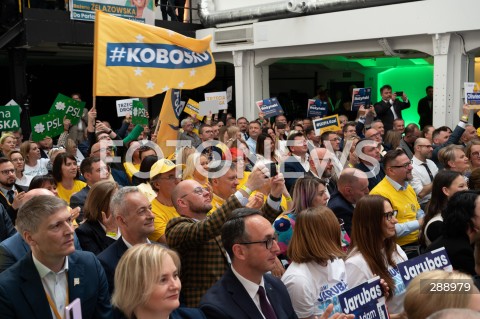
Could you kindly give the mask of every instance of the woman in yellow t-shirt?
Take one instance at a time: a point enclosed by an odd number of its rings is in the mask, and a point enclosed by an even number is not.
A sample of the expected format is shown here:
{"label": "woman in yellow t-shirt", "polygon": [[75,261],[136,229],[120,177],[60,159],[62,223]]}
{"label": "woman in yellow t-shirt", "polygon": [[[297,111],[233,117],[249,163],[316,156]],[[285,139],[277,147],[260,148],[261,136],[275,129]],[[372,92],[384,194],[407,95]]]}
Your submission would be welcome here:
{"label": "woman in yellow t-shirt", "polygon": [[52,174],[57,184],[57,189],[58,197],[64,200],[70,205],[70,199],[73,194],[79,191],[86,186],[86,183],[81,181],[77,179],[79,174],[77,163],[75,157],[66,153],[63,153],[56,156],[53,165]]}

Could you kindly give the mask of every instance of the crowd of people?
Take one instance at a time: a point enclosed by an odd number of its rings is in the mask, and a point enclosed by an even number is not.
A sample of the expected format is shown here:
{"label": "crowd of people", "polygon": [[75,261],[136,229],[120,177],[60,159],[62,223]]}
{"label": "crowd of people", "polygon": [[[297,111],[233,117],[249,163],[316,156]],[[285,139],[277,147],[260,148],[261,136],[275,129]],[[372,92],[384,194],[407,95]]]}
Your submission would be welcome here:
{"label": "crowd of people", "polygon": [[[332,298],[375,277],[380,276],[391,318],[477,318],[480,265],[480,211],[480,140],[474,127],[469,123],[471,112],[467,104],[463,107],[461,119],[455,128],[432,126],[433,88],[427,87],[427,96],[418,103],[422,126],[402,120],[402,110],[411,107],[405,91],[398,97],[387,84],[380,89],[382,100],[374,105],[360,107],[354,121],[339,114],[340,130],[317,133],[312,118],[297,118],[281,115],[268,119],[260,112],[258,119],[236,118],[230,114],[210,115],[203,120],[188,115],[181,119],[176,152],[159,157],[155,126],[132,125],[129,115],[124,119],[120,128],[114,131],[107,121],[99,121],[94,107],[74,126],[65,118],[64,130],[55,143],[50,136],[40,141],[23,140],[22,131],[4,132],[0,139],[0,318],[65,318],[66,307],[76,298],[80,299],[83,318],[329,318],[354,318],[351,314],[333,313]],[[407,286],[403,284],[397,269],[399,263],[442,247],[446,250],[454,271],[450,273],[440,270],[422,273]],[[472,292],[448,298],[441,294],[425,297],[418,278],[433,280],[467,280],[472,282]]]}

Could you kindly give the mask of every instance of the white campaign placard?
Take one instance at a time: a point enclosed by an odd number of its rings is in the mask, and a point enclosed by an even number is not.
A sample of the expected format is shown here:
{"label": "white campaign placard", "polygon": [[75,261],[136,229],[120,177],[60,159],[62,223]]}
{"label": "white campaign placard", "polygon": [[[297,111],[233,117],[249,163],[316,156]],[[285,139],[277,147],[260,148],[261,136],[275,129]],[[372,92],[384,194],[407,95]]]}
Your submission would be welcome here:
{"label": "white campaign placard", "polygon": [[134,100],[139,101],[139,98],[134,98],[130,99],[116,100],[117,116],[119,117],[123,117],[131,114],[132,109],[132,105]]}
{"label": "white campaign placard", "polygon": [[205,116],[209,115],[210,110],[212,113],[213,114],[217,114],[219,111],[219,104],[218,100],[212,100],[210,101],[203,101],[199,102],[199,110],[198,115],[201,116]]}
{"label": "white campaign placard", "polygon": [[218,101],[218,108],[219,110],[223,110],[228,108],[227,96],[226,91],[222,91],[224,92],[217,92],[205,93],[205,101]]}

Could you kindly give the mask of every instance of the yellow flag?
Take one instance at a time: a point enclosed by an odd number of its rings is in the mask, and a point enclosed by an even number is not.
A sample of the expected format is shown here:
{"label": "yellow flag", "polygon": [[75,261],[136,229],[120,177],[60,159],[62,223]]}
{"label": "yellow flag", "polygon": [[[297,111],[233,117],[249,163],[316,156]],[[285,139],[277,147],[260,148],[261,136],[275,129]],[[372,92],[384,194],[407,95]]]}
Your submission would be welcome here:
{"label": "yellow flag", "polygon": [[211,35],[199,40],[187,37],[172,31],[116,17],[100,11],[96,11],[94,46],[94,74],[93,95],[98,96],[123,96],[150,97],[172,88],[183,89],[192,89],[205,85],[215,77],[215,63],[209,47]]}
{"label": "yellow flag", "polygon": [[166,93],[162,107],[159,117],[160,122],[160,126],[157,135],[157,144],[161,149],[165,158],[169,157],[173,152],[174,154],[176,146],[167,146],[167,140],[177,140],[177,138],[179,127],[179,118],[182,111],[181,100],[181,94],[180,90],[175,90],[169,89]]}

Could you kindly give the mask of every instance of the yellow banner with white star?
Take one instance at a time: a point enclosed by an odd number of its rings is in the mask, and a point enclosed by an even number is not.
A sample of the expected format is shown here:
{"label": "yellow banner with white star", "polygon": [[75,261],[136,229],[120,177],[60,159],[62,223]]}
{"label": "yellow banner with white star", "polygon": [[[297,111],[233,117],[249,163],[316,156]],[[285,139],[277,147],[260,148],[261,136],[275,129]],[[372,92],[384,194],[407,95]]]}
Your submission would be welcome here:
{"label": "yellow banner with white star", "polygon": [[173,31],[136,22],[113,16],[100,11],[96,11],[94,43],[94,67],[93,90],[94,96],[123,96],[150,97],[171,89],[192,89],[205,85],[213,79],[216,71],[215,64],[210,48],[211,36],[200,39],[189,38]]}

